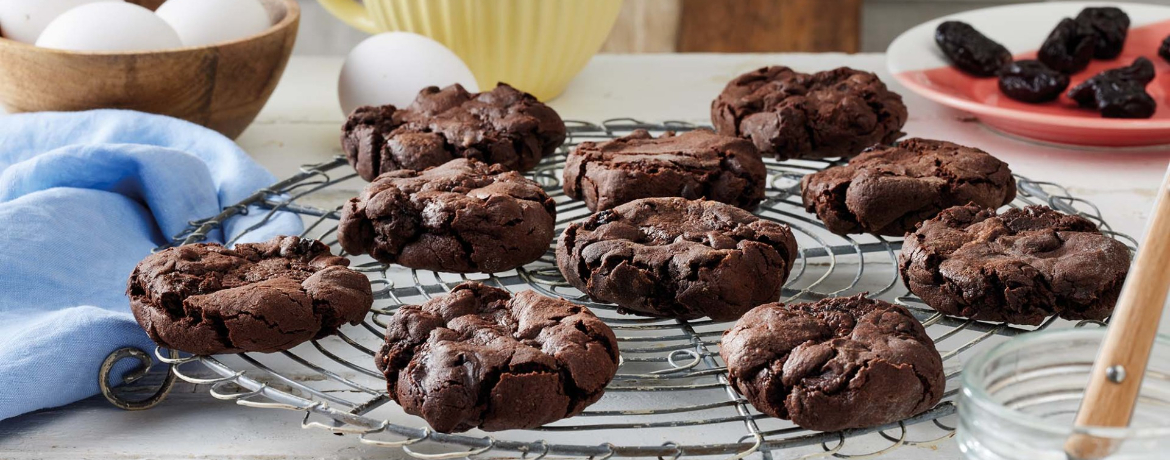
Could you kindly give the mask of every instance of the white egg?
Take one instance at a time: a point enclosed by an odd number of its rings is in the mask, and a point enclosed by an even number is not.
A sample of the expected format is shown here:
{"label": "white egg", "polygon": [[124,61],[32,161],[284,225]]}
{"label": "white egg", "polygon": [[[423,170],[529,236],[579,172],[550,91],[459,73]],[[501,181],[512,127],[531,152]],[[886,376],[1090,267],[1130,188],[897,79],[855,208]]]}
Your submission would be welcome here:
{"label": "white egg", "polygon": [[97,2],[124,1],[122,0],[0,0],[0,36],[25,43],[33,44],[48,24],[61,14],[71,9],[84,4]]}
{"label": "white egg", "polygon": [[347,115],[359,106],[392,104],[398,107],[405,107],[413,101],[421,89],[430,86],[444,87],[456,83],[463,85],[468,91],[477,92],[478,88],[474,75],[457,55],[438,42],[420,35],[406,32],[390,32],[369,37],[358,45],[348,54],[340,75],[338,87],[341,108]]}
{"label": "white egg", "polygon": [[271,26],[271,20],[264,6],[258,0],[168,0],[156,10],[156,14],[173,27],[185,46],[200,46],[226,42],[259,34]]}
{"label": "white egg", "polygon": [[85,51],[139,51],[180,48],[182,44],[176,32],[164,21],[147,8],[128,3],[102,2],[83,5],[69,10],[51,22],[36,41],[36,45],[41,47]]}

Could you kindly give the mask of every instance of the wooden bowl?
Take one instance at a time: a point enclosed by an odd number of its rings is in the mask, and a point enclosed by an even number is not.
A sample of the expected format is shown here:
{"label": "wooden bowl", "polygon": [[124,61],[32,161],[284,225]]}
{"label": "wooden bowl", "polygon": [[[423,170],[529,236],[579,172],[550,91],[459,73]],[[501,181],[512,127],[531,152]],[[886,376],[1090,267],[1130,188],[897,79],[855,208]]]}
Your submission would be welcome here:
{"label": "wooden bowl", "polygon": [[[42,48],[0,37],[0,102],[9,112],[74,111],[103,108],[129,109],[166,115],[187,120],[210,128],[234,139],[251,123],[270,97],[284,70],[295,42],[300,16],[298,0],[260,0],[268,11],[274,26],[260,34],[233,41],[205,46],[166,50],[134,52],[82,52]],[[131,0],[136,3],[153,9],[163,2],[157,0]]]}

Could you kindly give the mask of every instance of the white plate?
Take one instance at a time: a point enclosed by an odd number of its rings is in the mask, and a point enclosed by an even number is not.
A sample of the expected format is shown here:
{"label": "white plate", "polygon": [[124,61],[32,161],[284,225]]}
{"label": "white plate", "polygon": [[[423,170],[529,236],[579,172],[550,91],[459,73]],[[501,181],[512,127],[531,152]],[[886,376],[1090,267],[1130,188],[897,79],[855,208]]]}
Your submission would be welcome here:
{"label": "white plate", "polygon": [[[1007,132],[1051,142],[1090,145],[1126,146],[1168,144],[1170,140],[1170,65],[1157,55],[1157,47],[1170,32],[1170,6],[1127,3],[1074,2],[1053,2],[1010,5],[970,11],[943,17],[918,25],[899,36],[887,49],[888,69],[898,80],[912,91],[942,104],[970,112],[987,124]],[[1073,17],[1086,6],[1117,6],[1129,15],[1132,23],[1122,55],[1113,60],[1094,60],[1087,69],[1072,76],[1072,86],[1102,70],[1127,65],[1138,56],[1145,56],[1154,62],[1158,77],[1146,89],[1160,105],[1153,118],[1147,119],[1103,119],[1095,111],[1079,108],[1065,96],[1054,102],[1040,104],[1027,104],[1008,99],[997,90],[995,77],[981,78],[964,74],[951,66],[935,43],[934,34],[937,25],[948,20],[964,21],[1009,49],[1017,59],[1034,58],[1035,51],[1062,18]]]}

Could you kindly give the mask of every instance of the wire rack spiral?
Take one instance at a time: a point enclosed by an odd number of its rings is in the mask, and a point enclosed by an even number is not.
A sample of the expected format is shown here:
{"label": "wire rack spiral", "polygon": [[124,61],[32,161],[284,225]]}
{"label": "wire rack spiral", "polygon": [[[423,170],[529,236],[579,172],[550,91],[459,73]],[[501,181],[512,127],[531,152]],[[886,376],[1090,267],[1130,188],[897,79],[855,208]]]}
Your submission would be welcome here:
{"label": "wire rack spiral", "polygon": [[[553,247],[539,260],[517,270],[489,275],[463,275],[431,272],[378,263],[367,257],[352,257],[352,267],[368,275],[375,291],[375,306],[362,325],[343,328],[339,334],[280,353],[180,357],[177,353],[155,350],[156,358],[170,367],[161,389],[145,400],[128,401],[103,382],[103,393],[115,404],[128,409],[148,408],[161,401],[174,378],[209,386],[212,397],[247,406],[303,411],[302,426],[355,436],[360,443],[399,449],[416,458],[434,460],[510,452],[533,458],[552,456],[602,459],[616,456],[673,458],[712,455],[771,458],[779,449],[808,457],[869,458],[906,446],[930,446],[953,436],[954,399],[964,356],[1001,338],[1055,326],[1074,327],[1104,324],[1092,321],[1073,323],[1052,319],[1034,328],[953,318],[935,313],[907,292],[897,275],[896,260],[901,240],[868,235],[841,236],[830,233],[800,205],[799,183],[802,176],[839,163],[834,161],[767,161],[769,188],[757,215],[792,226],[801,252],[782,294],[782,301],[806,301],[861,292],[906,306],[926,327],[945,360],[948,389],[942,402],[922,414],[885,426],[831,433],[808,431],[757,412],[730,387],[717,347],[722,333],[731,323],[706,320],[687,321],[619,315],[611,305],[593,303],[565,282],[556,268]],[[430,430],[422,420],[404,413],[388,398],[383,378],[374,368],[372,354],[379,348],[387,319],[400,305],[420,303],[472,278],[515,292],[530,289],[587,305],[613,328],[619,339],[622,363],[604,398],[580,415],[535,429],[487,433],[443,434]],[[198,242],[232,216],[252,212],[294,212],[304,217],[304,236],[326,241],[338,252],[336,233],[339,206],[364,186],[342,157],[309,167],[210,218],[196,222],[174,240],[186,244]],[[582,202],[570,200],[561,191],[561,174],[566,152],[582,141],[611,139],[641,128],[652,132],[693,130],[695,125],[673,122],[650,124],[630,119],[615,119],[600,123],[570,122],[568,143],[529,174],[557,201],[557,231],[589,214]],[[1010,207],[1043,204],[1093,220],[1104,232],[1135,248],[1133,238],[1113,232],[1093,204],[1071,196],[1063,186],[1016,177],[1020,194]],[[121,350],[107,358],[104,374],[120,359],[132,358],[149,368],[151,357],[138,350]],[[135,380],[144,373],[138,371],[126,379]]]}

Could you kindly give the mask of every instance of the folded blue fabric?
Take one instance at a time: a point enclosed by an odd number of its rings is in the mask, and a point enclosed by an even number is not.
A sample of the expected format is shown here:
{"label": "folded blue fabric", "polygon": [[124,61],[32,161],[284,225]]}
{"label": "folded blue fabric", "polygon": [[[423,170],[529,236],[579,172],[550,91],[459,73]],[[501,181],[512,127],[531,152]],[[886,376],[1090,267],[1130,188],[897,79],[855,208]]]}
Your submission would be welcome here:
{"label": "folded blue fabric", "polygon": [[[234,142],[204,127],[172,118],[129,111],[100,110],[87,112],[23,114],[0,118],[0,420],[42,408],[66,404],[98,393],[98,371],[103,358],[120,347],[133,346],[152,353],[154,346],[131,316],[125,290],[127,277],[139,260],[186,228],[191,220],[209,217],[275,181],[273,176],[249,158]],[[247,234],[240,242],[265,240],[279,234],[299,234],[302,222],[295,214],[279,213],[257,230]],[[209,241],[221,242],[260,222],[264,211],[234,218],[209,236]]]}

